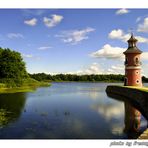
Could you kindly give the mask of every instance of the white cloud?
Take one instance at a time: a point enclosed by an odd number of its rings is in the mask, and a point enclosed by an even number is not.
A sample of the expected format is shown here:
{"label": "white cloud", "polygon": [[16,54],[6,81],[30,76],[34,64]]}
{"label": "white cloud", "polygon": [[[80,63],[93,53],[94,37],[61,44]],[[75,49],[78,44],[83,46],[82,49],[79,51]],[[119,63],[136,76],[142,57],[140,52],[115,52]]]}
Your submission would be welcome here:
{"label": "white cloud", "polygon": [[104,69],[97,63],[92,63],[92,64],[85,68],[84,69],[73,72],[67,72],[67,74],[75,74],[80,75],[89,74],[87,75],[94,74],[103,74],[104,73]]}
{"label": "white cloud", "polygon": [[110,46],[112,45],[106,44],[100,49],[98,50],[97,51],[90,54],[92,57],[99,58],[103,58],[112,59],[121,58],[119,59],[124,58],[123,52],[127,49],[126,48],[114,47]]}
{"label": "white cloud", "polygon": [[96,29],[88,27],[87,28],[79,30],[75,30],[63,31],[60,35],[56,35],[56,37],[60,37],[61,38],[63,42],[73,44],[73,45],[78,43],[89,38],[88,35],[89,33],[94,31]]}
{"label": "white cloud", "polygon": [[117,16],[118,15],[121,15],[129,13],[130,11],[124,8],[122,9],[120,9],[116,11]]}
{"label": "white cloud", "polygon": [[[72,74],[81,75],[88,74],[86,75],[95,74],[101,74],[105,73],[104,69],[101,67],[102,66],[97,63],[93,63],[89,65],[88,66],[83,68],[80,70],[74,71],[64,72],[61,74]],[[46,73],[50,73],[52,75],[59,74],[62,72],[55,72],[57,73],[53,72],[50,72],[46,71]]]}
{"label": "white cloud", "polygon": [[145,18],[143,23],[138,25],[137,31],[140,32],[148,32],[148,17]]}
{"label": "white cloud", "polygon": [[109,74],[124,74],[124,68],[125,70],[124,65],[125,64],[118,65],[120,64],[116,65],[113,65],[109,68],[107,69],[106,73]]}
{"label": "white cloud", "polygon": [[51,46],[43,46],[38,48],[40,50],[46,50],[52,48]]}
{"label": "white cloud", "polygon": [[148,64],[146,63],[142,63],[142,75],[148,77]]}
{"label": "white cloud", "polygon": [[140,36],[135,36],[135,37],[138,41],[140,43],[148,43],[148,39]]}
{"label": "white cloud", "polygon": [[143,52],[141,55],[141,59],[144,60],[148,60],[148,52]]}
{"label": "white cloud", "polygon": [[114,29],[116,30],[112,30],[109,34],[108,37],[111,39],[117,39],[121,40],[125,42],[129,39],[131,35],[129,34],[125,34],[123,30],[119,29]]}
{"label": "white cloud", "polygon": [[37,19],[35,18],[33,18],[29,20],[25,20],[24,23],[30,26],[35,26],[37,23]]}
{"label": "white cloud", "polygon": [[32,58],[34,56],[30,54],[23,54],[23,57],[26,58]]}
{"label": "white cloud", "polygon": [[22,34],[18,33],[10,33],[6,35],[8,36],[7,37],[11,39],[16,38],[24,38],[24,36]]}
{"label": "white cloud", "polygon": [[[128,34],[125,34],[123,30],[119,29],[114,29],[116,30],[112,30],[109,34],[108,37],[111,39],[116,39],[120,40],[124,42],[128,42],[127,41],[130,37],[131,36],[128,32]],[[148,39],[140,36],[135,36],[135,37],[138,41],[140,43],[148,43]]]}
{"label": "white cloud", "polygon": [[122,38],[124,34],[122,30],[120,29],[116,29],[118,30],[113,30],[109,33],[108,37],[112,39],[122,39]]}
{"label": "white cloud", "polygon": [[100,72],[100,74],[104,72],[104,71],[100,66],[100,65],[96,63],[92,63],[94,64],[90,65],[90,67],[88,67],[85,71],[84,69],[83,73],[88,74],[99,74]]}
{"label": "white cloud", "polygon": [[141,17],[137,17],[136,22],[139,22],[141,19]]}
{"label": "white cloud", "polygon": [[94,74],[124,74],[125,68],[123,62],[120,62],[120,64],[111,64],[107,66],[105,67],[107,68],[103,68],[100,64],[96,63],[93,63],[87,67],[77,71],[73,72],[68,72],[64,74],[75,74],[80,75],[89,74],[87,75]]}
{"label": "white cloud", "polygon": [[51,18],[45,17],[43,19],[44,24],[48,27],[50,28],[55,26],[60,23],[63,19],[64,17],[60,15],[53,14],[52,16],[51,14]]}

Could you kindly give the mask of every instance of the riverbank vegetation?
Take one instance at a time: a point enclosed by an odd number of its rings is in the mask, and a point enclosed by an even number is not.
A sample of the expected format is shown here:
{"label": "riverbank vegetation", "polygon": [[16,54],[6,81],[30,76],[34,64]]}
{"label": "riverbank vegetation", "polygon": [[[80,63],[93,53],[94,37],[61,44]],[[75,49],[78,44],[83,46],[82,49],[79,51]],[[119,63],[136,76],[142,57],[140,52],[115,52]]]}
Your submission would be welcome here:
{"label": "riverbank vegetation", "polygon": [[[124,80],[124,75],[118,74],[119,75],[111,74],[103,74],[93,75],[95,74],[89,75],[82,75],[66,74],[62,74],[52,75],[43,73],[40,73],[36,74],[29,74],[31,78],[35,79],[39,81],[45,81],[58,82],[67,81],[84,82],[123,82]],[[148,78],[147,78],[143,76],[143,78],[142,76],[143,82],[148,82]]]}
{"label": "riverbank vegetation", "polygon": [[104,74],[98,75],[93,75],[95,74],[89,75],[83,75],[67,74],[62,74],[52,75],[43,73],[39,73],[37,74],[30,74],[30,78],[31,77],[35,79],[41,81],[39,80],[48,81],[55,81],[53,82],[57,81],[55,82],[68,81],[83,82],[122,82],[124,80],[124,76],[119,74],[120,75],[112,75],[114,74],[106,75],[102,75]]}
{"label": "riverbank vegetation", "polygon": [[33,88],[40,86],[49,86],[49,84],[48,82],[38,81],[30,77],[26,70],[25,63],[20,53],[15,51],[13,51],[9,49],[4,49],[0,48],[0,92],[11,90],[11,91],[15,90],[15,93],[18,89],[18,91],[25,90],[23,91],[30,90]]}
{"label": "riverbank vegetation", "polygon": [[44,86],[48,86],[52,85],[48,82],[38,81],[34,79],[30,78],[20,79],[14,79],[10,78],[8,79],[0,79],[0,93],[8,93],[23,92],[27,92],[35,90],[36,88],[42,86],[42,87]]}

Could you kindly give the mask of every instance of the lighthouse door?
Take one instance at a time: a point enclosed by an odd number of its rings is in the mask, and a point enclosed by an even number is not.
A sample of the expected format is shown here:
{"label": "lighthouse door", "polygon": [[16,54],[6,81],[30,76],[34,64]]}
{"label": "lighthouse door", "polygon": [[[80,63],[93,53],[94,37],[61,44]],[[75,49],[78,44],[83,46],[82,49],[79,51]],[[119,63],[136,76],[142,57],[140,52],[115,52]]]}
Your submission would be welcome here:
{"label": "lighthouse door", "polygon": [[128,84],[128,80],[125,76],[124,81],[124,86],[127,86]]}

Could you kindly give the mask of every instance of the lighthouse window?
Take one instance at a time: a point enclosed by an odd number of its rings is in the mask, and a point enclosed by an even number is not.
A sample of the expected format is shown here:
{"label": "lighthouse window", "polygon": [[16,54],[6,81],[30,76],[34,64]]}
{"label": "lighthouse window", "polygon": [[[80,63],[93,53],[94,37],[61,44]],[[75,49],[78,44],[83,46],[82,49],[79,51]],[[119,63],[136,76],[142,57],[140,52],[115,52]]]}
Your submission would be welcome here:
{"label": "lighthouse window", "polygon": [[126,58],[125,61],[125,65],[129,64],[128,63],[128,58]]}
{"label": "lighthouse window", "polygon": [[139,83],[139,80],[137,80],[136,83]]}
{"label": "lighthouse window", "polygon": [[139,58],[136,57],[135,60],[135,64],[139,64]]}
{"label": "lighthouse window", "polygon": [[136,74],[139,74],[139,71],[136,71]]}
{"label": "lighthouse window", "polygon": [[125,71],[125,75],[127,75],[127,71]]}

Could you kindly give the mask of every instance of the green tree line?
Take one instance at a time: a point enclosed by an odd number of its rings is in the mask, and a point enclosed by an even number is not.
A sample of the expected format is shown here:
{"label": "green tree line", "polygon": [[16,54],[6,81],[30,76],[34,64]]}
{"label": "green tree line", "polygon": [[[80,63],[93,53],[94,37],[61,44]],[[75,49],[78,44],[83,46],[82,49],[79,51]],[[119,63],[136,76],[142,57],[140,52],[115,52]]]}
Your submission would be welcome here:
{"label": "green tree line", "polygon": [[124,76],[119,74],[119,75],[110,74],[106,75],[102,74],[98,75],[91,74],[93,75],[83,75],[67,74],[60,74],[52,75],[43,73],[40,73],[36,74],[29,74],[30,76],[31,77],[39,81],[75,81],[77,82],[81,81],[92,82],[97,82],[101,81],[106,82],[115,82],[119,81],[120,82],[124,81]]}
{"label": "green tree line", "polygon": [[[88,82],[123,82],[124,80],[124,75],[118,74],[119,75],[111,74],[101,74],[95,75],[97,74],[93,75],[95,74],[89,75],[83,75],[67,74],[59,74],[53,75],[42,73],[38,73],[36,74],[29,74],[30,76],[31,77],[39,81],[58,81],[56,82],[65,81],[74,81],[79,82],[83,81]],[[143,82],[148,82],[148,78],[147,78],[143,76],[142,78]]]}

